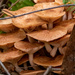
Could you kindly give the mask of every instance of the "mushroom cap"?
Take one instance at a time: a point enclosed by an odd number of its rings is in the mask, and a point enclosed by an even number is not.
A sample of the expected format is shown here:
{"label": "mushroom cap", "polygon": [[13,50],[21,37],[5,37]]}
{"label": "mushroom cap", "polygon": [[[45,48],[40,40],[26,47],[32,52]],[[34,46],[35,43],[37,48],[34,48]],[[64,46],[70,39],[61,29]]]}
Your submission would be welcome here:
{"label": "mushroom cap", "polygon": [[72,20],[67,20],[60,22],[57,24],[55,25],[59,26],[60,25],[66,29],[67,29],[67,32],[70,33],[71,33],[73,28],[75,24],[75,19],[70,19]]}
{"label": "mushroom cap", "polygon": [[[14,25],[19,28],[25,28],[23,29],[33,28],[37,26],[39,26],[47,23],[47,22],[43,20],[38,16],[34,14],[28,14],[30,15],[25,15],[20,17],[14,18],[12,19],[13,25]],[[34,8],[30,6],[28,7],[24,7],[16,11],[10,11],[7,9],[2,9],[5,10],[13,14],[14,15],[18,15],[30,12],[35,11],[32,9]],[[11,16],[12,15],[4,11],[3,12]]]}
{"label": "mushroom cap", "polygon": [[63,0],[55,0],[55,2],[60,3],[58,4],[63,4]]}
{"label": "mushroom cap", "polygon": [[26,54],[18,61],[18,65],[20,65],[28,61],[29,59],[27,54]]}
{"label": "mushroom cap", "polygon": [[49,57],[45,56],[36,56],[33,61],[34,63],[42,66],[53,66],[53,67],[62,65],[64,55],[63,57],[63,55],[59,55],[54,58]]}
{"label": "mushroom cap", "polygon": [[50,30],[42,30],[29,33],[27,35],[35,39],[42,41],[46,41],[47,42],[55,40],[62,37],[67,34],[67,30],[64,28],[60,26],[57,26],[52,29]]}
{"label": "mushroom cap", "polygon": [[[42,11],[35,13],[37,15],[43,19],[44,20],[49,21],[47,22],[51,21],[52,22],[58,19],[64,15],[66,13],[62,11],[65,9],[63,7],[61,8],[57,8],[48,10]],[[52,7],[58,6],[61,5],[55,2],[46,2],[44,3],[39,3],[34,5],[34,10],[38,10]]]}
{"label": "mushroom cap", "polygon": [[0,52],[0,60],[3,62],[12,62],[10,63],[14,62],[18,62],[25,53],[26,55],[26,53],[19,50],[13,47],[8,50],[4,52]]}
{"label": "mushroom cap", "polygon": [[15,30],[19,28],[15,27],[12,23],[12,20],[10,19],[6,19],[8,20],[0,20],[0,30],[4,31],[5,32],[10,32]]}
{"label": "mushroom cap", "polygon": [[26,35],[24,31],[20,29],[20,30],[10,33],[0,34],[0,46],[2,46],[16,42],[24,39],[25,37],[26,39]]}
{"label": "mushroom cap", "polygon": [[52,2],[56,0],[34,0],[35,3],[39,3],[48,2]]}
{"label": "mushroom cap", "polygon": [[23,51],[27,53],[34,53],[44,47],[44,45],[40,43],[33,43],[33,44],[29,42],[23,41],[19,41],[15,43],[14,44],[15,48],[16,48]]}
{"label": "mushroom cap", "polygon": [[37,75],[38,73],[38,75],[45,72],[45,70],[37,70],[39,71],[27,70],[29,71],[24,71],[20,72],[20,75]]}
{"label": "mushroom cap", "polygon": [[69,34],[64,36],[63,37],[58,39],[51,42],[50,43],[51,45],[56,46],[63,46],[66,42],[67,44],[67,42],[69,39],[70,35]]}

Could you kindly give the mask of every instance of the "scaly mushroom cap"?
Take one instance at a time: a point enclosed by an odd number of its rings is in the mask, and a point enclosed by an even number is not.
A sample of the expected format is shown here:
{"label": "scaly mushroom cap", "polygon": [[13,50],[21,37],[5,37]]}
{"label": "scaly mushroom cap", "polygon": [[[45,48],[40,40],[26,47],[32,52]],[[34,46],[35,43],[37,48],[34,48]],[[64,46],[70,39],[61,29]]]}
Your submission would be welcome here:
{"label": "scaly mushroom cap", "polygon": [[[62,11],[65,9],[63,8],[55,8],[57,9],[53,9],[42,11],[35,13],[37,15],[43,19],[44,20],[53,22],[54,21],[58,19],[64,15],[66,13]],[[34,10],[38,10],[52,7],[58,6],[61,5],[55,2],[49,2],[47,3],[39,3],[34,5]]]}
{"label": "scaly mushroom cap", "polygon": [[10,19],[6,19],[8,20],[0,20],[0,30],[6,32],[10,32],[15,30],[19,28],[15,27],[12,23],[12,20]]}
{"label": "scaly mushroom cap", "polygon": [[34,0],[35,3],[39,3],[48,2],[54,2],[56,0]]}
{"label": "scaly mushroom cap", "polygon": [[26,35],[24,31],[20,29],[20,30],[10,33],[0,34],[0,46],[2,46],[6,45],[11,44],[24,39],[25,37],[26,39]]}
{"label": "scaly mushroom cap", "polygon": [[63,57],[63,55],[59,55],[54,58],[49,57],[45,56],[36,56],[33,61],[34,63],[42,66],[55,66],[53,67],[62,65],[64,55]]}
{"label": "scaly mushroom cap", "polygon": [[75,24],[75,19],[70,19],[72,20],[66,20],[61,22],[56,25],[60,26],[59,25],[65,28],[66,30],[67,28],[67,32],[70,33],[71,33],[73,28]]}
{"label": "scaly mushroom cap", "polygon": [[[47,22],[43,20],[38,16],[34,14],[28,14],[30,15],[25,15],[20,17],[14,18],[12,20],[13,23],[16,27],[21,28],[27,29],[30,28],[36,28],[34,27],[39,26],[47,23]],[[16,11],[10,11],[6,9],[3,9],[4,14],[5,13],[9,15],[8,13],[4,11],[5,10],[13,14],[14,15],[19,15],[25,13],[27,13],[33,11],[33,9],[32,11],[33,7],[25,7],[23,8],[22,8]],[[11,14],[10,16],[12,16]]]}
{"label": "scaly mushroom cap", "polygon": [[70,35],[68,35],[70,34],[66,35],[63,37],[54,41],[50,42],[51,45],[56,46],[62,46],[66,44],[69,39]]}
{"label": "scaly mushroom cap", "polygon": [[23,55],[27,53],[25,53],[23,52],[13,47],[14,48],[11,48],[8,50],[4,52],[0,52],[0,60],[3,62],[9,62],[13,63],[14,62],[18,62]]}
{"label": "scaly mushroom cap", "polygon": [[28,61],[29,59],[27,54],[25,55],[18,61],[18,65],[20,65]]}
{"label": "scaly mushroom cap", "polygon": [[67,30],[60,26],[56,26],[56,27],[50,30],[42,30],[29,33],[27,35],[35,39],[42,41],[46,41],[47,42],[55,40],[62,37],[67,34]]}
{"label": "scaly mushroom cap", "polygon": [[37,75],[42,74],[46,71],[44,70],[40,70],[36,71],[30,70],[26,70],[28,71],[24,71],[20,72],[20,75]]}
{"label": "scaly mushroom cap", "polygon": [[19,49],[27,53],[34,53],[44,47],[44,45],[39,43],[32,43],[34,44],[24,41],[20,41],[18,42],[17,42],[14,44],[15,48]]}

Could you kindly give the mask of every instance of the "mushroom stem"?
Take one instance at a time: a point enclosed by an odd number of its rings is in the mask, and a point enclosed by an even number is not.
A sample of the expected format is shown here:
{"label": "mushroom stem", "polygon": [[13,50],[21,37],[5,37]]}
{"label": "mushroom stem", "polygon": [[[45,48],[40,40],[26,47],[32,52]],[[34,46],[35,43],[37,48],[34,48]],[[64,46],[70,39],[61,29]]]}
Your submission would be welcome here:
{"label": "mushroom stem", "polygon": [[45,43],[45,47],[48,53],[50,53],[52,50],[51,46],[47,43]]}
{"label": "mushroom stem", "polygon": [[67,19],[67,14],[66,12],[62,19],[62,21],[68,20]]}
{"label": "mushroom stem", "polygon": [[53,27],[53,22],[49,22],[47,28],[48,29],[52,29]]}
{"label": "mushroom stem", "polygon": [[68,20],[72,19],[72,11],[69,11],[68,14]]}
{"label": "mushroom stem", "polygon": [[60,53],[65,55],[65,53],[66,47],[62,48],[63,47],[59,47],[59,51]]}
{"label": "mushroom stem", "polygon": [[36,70],[40,69],[38,68],[40,67],[36,66],[35,65],[33,62],[33,54],[31,54],[33,53],[29,54],[29,61],[32,67]]}
{"label": "mushroom stem", "polygon": [[27,70],[28,70],[28,68],[27,63],[24,63],[24,69]]}
{"label": "mushroom stem", "polygon": [[33,43],[34,41],[34,39],[28,36],[28,39],[30,43]]}
{"label": "mushroom stem", "polygon": [[16,62],[15,64],[13,64],[15,67],[15,69],[18,73],[24,70],[20,68]]}
{"label": "mushroom stem", "polygon": [[57,51],[57,47],[54,47],[52,51],[51,50],[50,54],[53,58],[55,56]]}

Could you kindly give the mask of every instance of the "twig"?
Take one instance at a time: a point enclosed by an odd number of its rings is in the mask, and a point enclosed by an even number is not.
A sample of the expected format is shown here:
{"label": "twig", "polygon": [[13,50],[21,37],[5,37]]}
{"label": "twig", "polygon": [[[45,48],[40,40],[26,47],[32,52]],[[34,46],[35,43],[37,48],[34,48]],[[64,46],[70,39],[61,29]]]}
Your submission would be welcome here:
{"label": "twig", "polygon": [[7,75],[11,75],[6,68],[0,60],[0,64],[3,68],[7,74]]}
{"label": "twig", "polygon": [[[9,10],[19,2],[21,0],[18,0],[14,3],[8,8]],[[3,12],[0,16],[1,18],[4,14]]]}

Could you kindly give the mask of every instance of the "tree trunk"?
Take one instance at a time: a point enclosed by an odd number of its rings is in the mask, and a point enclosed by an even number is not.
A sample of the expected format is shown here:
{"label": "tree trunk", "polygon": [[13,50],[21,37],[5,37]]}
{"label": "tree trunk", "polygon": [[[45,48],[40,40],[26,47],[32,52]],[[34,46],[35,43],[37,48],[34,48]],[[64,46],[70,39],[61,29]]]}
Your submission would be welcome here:
{"label": "tree trunk", "polygon": [[64,68],[63,73],[64,71],[64,75],[75,75],[75,25],[74,27],[69,40],[67,44],[67,47],[64,59],[62,67]]}

